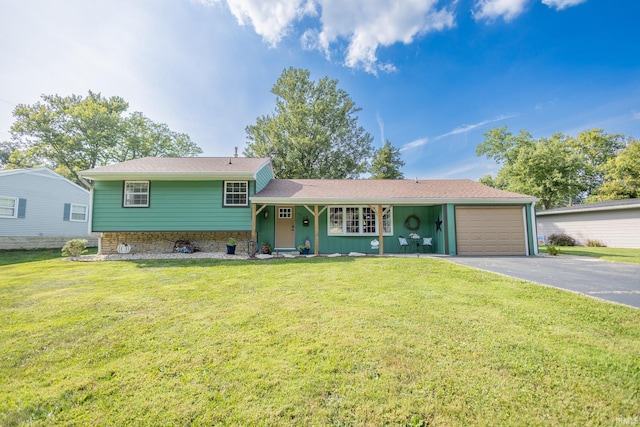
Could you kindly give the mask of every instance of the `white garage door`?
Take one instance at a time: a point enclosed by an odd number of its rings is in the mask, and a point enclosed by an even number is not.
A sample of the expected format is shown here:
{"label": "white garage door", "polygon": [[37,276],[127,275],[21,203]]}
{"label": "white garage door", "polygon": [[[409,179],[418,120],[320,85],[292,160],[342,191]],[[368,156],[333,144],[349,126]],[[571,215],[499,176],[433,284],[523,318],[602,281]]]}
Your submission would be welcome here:
{"label": "white garage door", "polygon": [[457,251],[459,255],[526,255],[525,223],[522,207],[456,207],[455,212]]}

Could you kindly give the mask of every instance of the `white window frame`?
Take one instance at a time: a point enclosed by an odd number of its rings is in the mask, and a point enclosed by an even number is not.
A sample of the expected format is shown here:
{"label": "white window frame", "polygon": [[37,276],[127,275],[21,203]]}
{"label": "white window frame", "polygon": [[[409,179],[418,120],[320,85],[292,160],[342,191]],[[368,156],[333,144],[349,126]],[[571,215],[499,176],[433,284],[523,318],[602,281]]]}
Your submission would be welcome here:
{"label": "white window frame", "polygon": [[[69,221],[74,222],[87,222],[88,214],[88,207],[87,205],[77,204],[71,203],[70,206],[69,217]],[[74,208],[80,208],[84,211],[82,213],[83,215],[83,219],[74,219]]]}
{"label": "white window frame", "polygon": [[[224,181],[223,205],[233,207],[244,207],[249,205],[249,181]],[[238,196],[236,195],[244,196],[244,202],[240,203],[228,202],[227,196]],[[244,184],[244,191],[234,191],[230,191],[229,184],[231,184],[231,190],[236,189],[232,187],[236,184]]]}
{"label": "white window frame", "polygon": [[[18,212],[19,202],[19,198],[17,197],[4,196],[0,196],[0,199],[9,200],[13,200],[13,214],[11,215],[6,215],[1,213],[1,210],[0,213],[0,218],[17,218]],[[3,206],[2,208],[4,209],[8,209],[11,207],[7,206]]]}
{"label": "white window frame", "polygon": [[[328,210],[327,229],[327,234],[331,236],[379,236],[378,232],[380,224],[378,217],[369,206],[353,205],[346,205],[342,206],[329,206]],[[393,211],[392,207],[385,206],[382,208],[388,210],[383,216],[384,236],[393,236],[393,221],[392,217]],[[374,231],[364,231],[368,228],[372,228],[371,218],[366,218],[370,215],[374,215],[375,219],[373,225]]]}
{"label": "white window frame", "polygon": [[[123,198],[123,207],[148,207],[150,200],[150,181],[124,181]],[[130,184],[146,184],[146,192],[132,191],[128,191],[127,187]],[[135,196],[137,195],[146,195],[146,203],[129,203],[129,196]]]}

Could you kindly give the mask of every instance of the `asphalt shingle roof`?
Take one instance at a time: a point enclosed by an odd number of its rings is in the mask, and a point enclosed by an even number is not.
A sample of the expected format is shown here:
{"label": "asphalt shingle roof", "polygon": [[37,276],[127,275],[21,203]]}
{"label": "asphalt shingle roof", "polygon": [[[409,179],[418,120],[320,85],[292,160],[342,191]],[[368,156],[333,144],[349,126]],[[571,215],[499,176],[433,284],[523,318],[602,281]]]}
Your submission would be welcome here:
{"label": "asphalt shingle roof", "polygon": [[464,179],[458,180],[359,180],[347,179],[343,180],[321,179],[274,179],[261,191],[253,196],[253,200],[268,199],[317,200],[324,199],[373,201],[383,199],[512,199],[519,202],[533,200],[533,197],[492,188],[473,181]]}
{"label": "asphalt shingle roof", "polygon": [[83,174],[104,173],[138,173],[142,172],[159,173],[177,173],[184,172],[195,173],[199,172],[203,173],[228,172],[255,172],[266,163],[269,162],[269,158],[225,157],[146,157],[82,171]]}

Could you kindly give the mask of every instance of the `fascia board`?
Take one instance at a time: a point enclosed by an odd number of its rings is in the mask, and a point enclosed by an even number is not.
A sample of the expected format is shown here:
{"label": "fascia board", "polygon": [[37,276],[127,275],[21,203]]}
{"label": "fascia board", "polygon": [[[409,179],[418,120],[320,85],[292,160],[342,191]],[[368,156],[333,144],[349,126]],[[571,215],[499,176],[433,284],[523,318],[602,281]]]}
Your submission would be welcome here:
{"label": "fascia board", "polygon": [[305,204],[330,205],[351,205],[374,204],[393,205],[397,206],[402,205],[428,205],[451,204],[477,205],[480,204],[502,204],[506,205],[535,203],[536,198],[520,198],[516,199],[510,198],[506,199],[500,198],[477,198],[473,199],[467,198],[405,198],[399,199],[395,198],[368,199],[316,198],[291,198],[269,197],[251,197],[251,201],[255,203],[266,204],[294,204],[298,205]]}
{"label": "fascia board", "polygon": [[569,209],[557,211],[537,211],[535,216],[546,216],[566,214],[580,213],[585,212],[608,211],[618,210],[635,209],[640,209],[640,204],[630,205],[623,205],[611,206],[588,208],[581,208]]}
{"label": "fascia board", "polygon": [[83,174],[80,176],[97,181],[110,181],[133,180],[181,181],[222,180],[255,180],[255,174],[251,172],[223,173],[195,173],[191,172],[179,173],[172,172],[168,173],[139,172],[119,173],[99,173],[93,173]]}

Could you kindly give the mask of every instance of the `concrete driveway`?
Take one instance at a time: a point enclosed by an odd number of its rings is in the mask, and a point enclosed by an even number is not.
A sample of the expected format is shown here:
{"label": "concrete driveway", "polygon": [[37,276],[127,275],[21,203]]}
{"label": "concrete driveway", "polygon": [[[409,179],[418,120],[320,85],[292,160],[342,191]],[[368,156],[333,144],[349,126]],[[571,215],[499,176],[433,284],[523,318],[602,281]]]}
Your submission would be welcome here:
{"label": "concrete driveway", "polygon": [[455,263],[484,270],[579,293],[601,299],[626,305],[640,309],[640,265],[605,262],[594,258],[563,255],[554,257],[546,255],[523,257],[504,256],[484,257],[460,256],[445,258]]}

